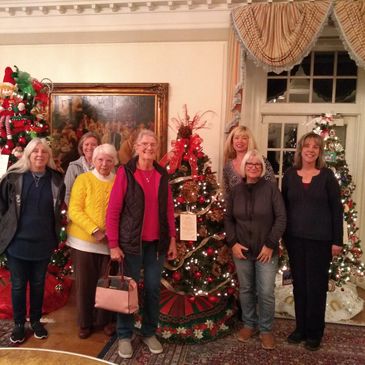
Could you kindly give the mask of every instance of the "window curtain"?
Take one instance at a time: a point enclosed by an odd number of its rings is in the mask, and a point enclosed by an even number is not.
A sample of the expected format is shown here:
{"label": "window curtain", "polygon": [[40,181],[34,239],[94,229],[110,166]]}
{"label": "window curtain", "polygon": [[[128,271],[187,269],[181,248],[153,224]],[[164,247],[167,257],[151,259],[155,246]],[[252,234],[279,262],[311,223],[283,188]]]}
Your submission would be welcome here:
{"label": "window curtain", "polygon": [[243,64],[241,58],[241,48],[237,39],[232,29],[229,30],[228,47],[227,51],[228,55],[227,68],[227,85],[226,108],[226,115],[225,119],[226,125],[226,133],[233,127],[239,124],[242,101],[242,72],[241,68]]}
{"label": "window curtain", "polygon": [[302,60],[311,50],[325,24],[332,7],[332,0],[322,0],[320,1],[311,1],[280,3],[260,3],[243,5],[234,9],[231,14],[233,27],[249,57],[259,66],[263,67],[267,71],[272,71],[276,73],[291,69],[294,65],[299,64]]}
{"label": "window curtain", "polygon": [[365,25],[365,1],[349,0],[337,0],[334,7],[333,16],[336,25],[345,48],[349,53],[350,57],[356,62],[358,66],[365,68],[365,31],[364,33]]}

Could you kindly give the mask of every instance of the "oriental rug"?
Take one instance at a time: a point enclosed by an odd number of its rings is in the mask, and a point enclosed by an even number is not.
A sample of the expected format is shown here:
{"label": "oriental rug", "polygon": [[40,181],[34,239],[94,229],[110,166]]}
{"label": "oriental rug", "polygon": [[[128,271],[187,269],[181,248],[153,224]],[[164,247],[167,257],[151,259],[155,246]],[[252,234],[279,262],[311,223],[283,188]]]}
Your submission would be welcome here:
{"label": "oriental rug", "polygon": [[11,343],[10,339],[10,337],[14,324],[15,323],[11,320],[0,320],[0,347],[6,347],[15,346]]}
{"label": "oriental rug", "polygon": [[118,342],[115,336],[110,340],[98,357],[116,364],[129,365],[166,365],[170,364],[177,365],[241,365],[245,364],[252,365],[311,365],[315,364],[326,365],[354,365],[365,364],[365,328],[356,326],[331,324],[327,323],[321,349],[315,352],[311,352],[305,349],[303,345],[291,345],[286,342],[286,337],[294,328],[294,321],[283,319],[275,319],[274,331],[277,341],[277,348],[271,351],[263,350],[258,336],[253,337],[246,343],[239,342],[233,334],[207,343],[199,344],[179,344],[163,343],[164,353],[153,356],[138,335],[133,342],[134,354],[132,359],[125,360],[118,356]]}

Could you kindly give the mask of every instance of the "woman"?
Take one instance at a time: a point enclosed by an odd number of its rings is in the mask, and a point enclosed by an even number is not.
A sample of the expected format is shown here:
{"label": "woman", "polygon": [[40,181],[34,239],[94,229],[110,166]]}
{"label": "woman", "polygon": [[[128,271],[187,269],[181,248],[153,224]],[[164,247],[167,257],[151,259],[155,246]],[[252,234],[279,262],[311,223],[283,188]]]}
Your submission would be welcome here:
{"label": "woman", "polygon": [[[107,234],[109,243],[111,259],[121,262],[123,258],[125,274],[138,282],[140,277],[140,270],[144,268],[144,285],[143,316],[141,334],[150,351],[155,354],[161,353],[163,349],[155,334],[157,328],[159,315],[160,284],[162,269],[166,255],[169,260],[176,259],[176,250],[174,212],[174,208],[171,191],[168,184],[168,173],[155,160],[158,148],[158,138],[151,130],[142,129],[136,139],[135,144],[136,156],[125,165],[119,168],[111,195],[107,213]],[[117,332],[119,339],[119,355],[123,358],[131,358],[133,354],[131,343],[133,328],[133,315],[123,314],[117,314]]]}
{"label": "woman", "polygon": [[15,326],[10,337],[11,343],[22,343],[25,339],[26,303],[26,291],[28,282],[30,287],[30,325],[36,338],[41,339],[48,337],[48,332],[40,322],[42,310],[46,272],[52,253],[58,244],[58,239],[61,226],[61,205],[63,201],[65,192],[62,175],[57,171],[52,156],[52,152],[45,139],[34,138],[27,145],[21,158],[9,168],[0,185],[0,254],[5,251],[11,276],[12,290],[12,301]]}
{"label": "woman", "polygon": [[278,264],[278,242],[285,228],[286,218],[284,203],[280,192],[275,184],[265,179],[265,164],[261,154],[256,150],[251,150],[246,153],[242,161],[241,171],[243,178],[242,182],[234,186],[228,197],[225,219],[225,226],[227,243],[231,248],[239,282],[239,293],[244,325],[238,335],[239,341],[246,342],[259,330],[263,349],[275,349],[275,340],[271,330],[274,318],[275,306],[274,287]]}
{"label": "woman", "polygon": [[[91,336],[94,319],[94,313],[95,293],[98,279],[105,273],[109,260],[109,250],[105,235],[105,221],[106,211],[115,176],[113,170],[118,161],[115,147],[109,144],[104,144],[95,148],[93,153],[92,162],[95,167],[92,171],[84,173],[78,176],[73,184],[68,212],[70,221],[67,229],[68,235],[67,245],[72,248],[71,255],[74,266],[76,291],[76,299],[79,327],[79,338],[85,339]],[[111,313],[100,309],[95,311],[99,317],[95,320],[104,326],[104,332],[108,335],[112,335]]]}
{"label": "woman", "polygon": [[[234,186],[242,181],[241,170],[241,163],[248,150],[257,149],[257,144],[250,130],[244,126],[237,126],[231,131],[226,140],[224,148],[224,158],[225,164],[223,168],[223,178],[226,195],[228,195]],[[276,181],[274,172],[269,161],[264,157],[265,167],[265,179],[274,182]]]}
{"label": "woman", "polygon": [[312,132],[303,136],[298,143],[295,155],[294,167],[288,170],[284,176],[282,190],[288,216],[288,223],[284,238],[288,253],[293,281],[296,321],[296,329],[288,336],[288,343],[299,343],[306,340],[305,347],[309,350],[317,350],[320,346],[325,324],[326,293],[328,288],[328,273],[331,257],[341,253],[343,241],[343,210],[341,202],[339,185],[332,171],[325,167],[323,139],[318,135]]}
{"label": "woman", "polygon": [[82,173],[89,171],[94,167],[92,163],[93,152],[96,147],[100,144],[100,138],[96,133],[92,132],[86,132],[80,139],[78,146],[78,150],[80,158],[74,161],[70,162],[66,172],[65,178],[66,192],[65,200],[66,204],[69,204],[70,197],[72,186],[77,176]]}

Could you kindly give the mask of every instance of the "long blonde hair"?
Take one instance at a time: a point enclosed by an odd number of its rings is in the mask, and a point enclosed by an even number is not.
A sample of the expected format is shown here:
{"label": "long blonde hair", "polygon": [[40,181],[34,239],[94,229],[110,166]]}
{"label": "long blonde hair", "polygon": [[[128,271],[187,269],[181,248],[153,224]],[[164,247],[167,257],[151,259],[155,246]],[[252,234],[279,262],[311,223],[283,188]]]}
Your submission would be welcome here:
{"label": "long blonde hair", "polygon": [[12,172],[23,173],[29,171],[31,167],[30,160],[30,156],[31,154],[37,146],[37,145],[42,144],[44,148],[47,152],[49,156],[48,163],[47,161],[47,166],[52,169],[57,170],[57,168],[53,159],[52,151],[46,139],[36,137],[29,142],[25,148],[22,156],[16,163],[9,167],[7,173]]}
{"label": "long blonde hair", "polygon": [[254,138],[252,133],[249,128],[242,125],[235,127],[229,134],[225,142],[224,149],[224,160],[225,164],[228,160],[234,159],[236,156],[236,152],[233,147],[233,140],[234,136],[247,136],[248,138],[248,150],[258,149],[257,148],[257,144]]}

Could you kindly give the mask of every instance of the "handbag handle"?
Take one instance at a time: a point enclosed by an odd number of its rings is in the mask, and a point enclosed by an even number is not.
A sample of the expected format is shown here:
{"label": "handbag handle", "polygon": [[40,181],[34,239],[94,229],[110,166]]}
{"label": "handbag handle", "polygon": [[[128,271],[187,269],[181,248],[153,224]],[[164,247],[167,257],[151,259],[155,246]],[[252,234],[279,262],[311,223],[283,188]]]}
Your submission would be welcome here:
{"label": "handbag handle", "polygon": [[[116,274],[116,276],[120,276],[120,277],[122,281],[126,280],[124,278],[124,260],[122,259],[118,266],[118,270]],[[103,277],[104,279],[108,279],[108,278],[110,275],[111,264],[112,260],[109,260],[109,261],[104,274]]]}

